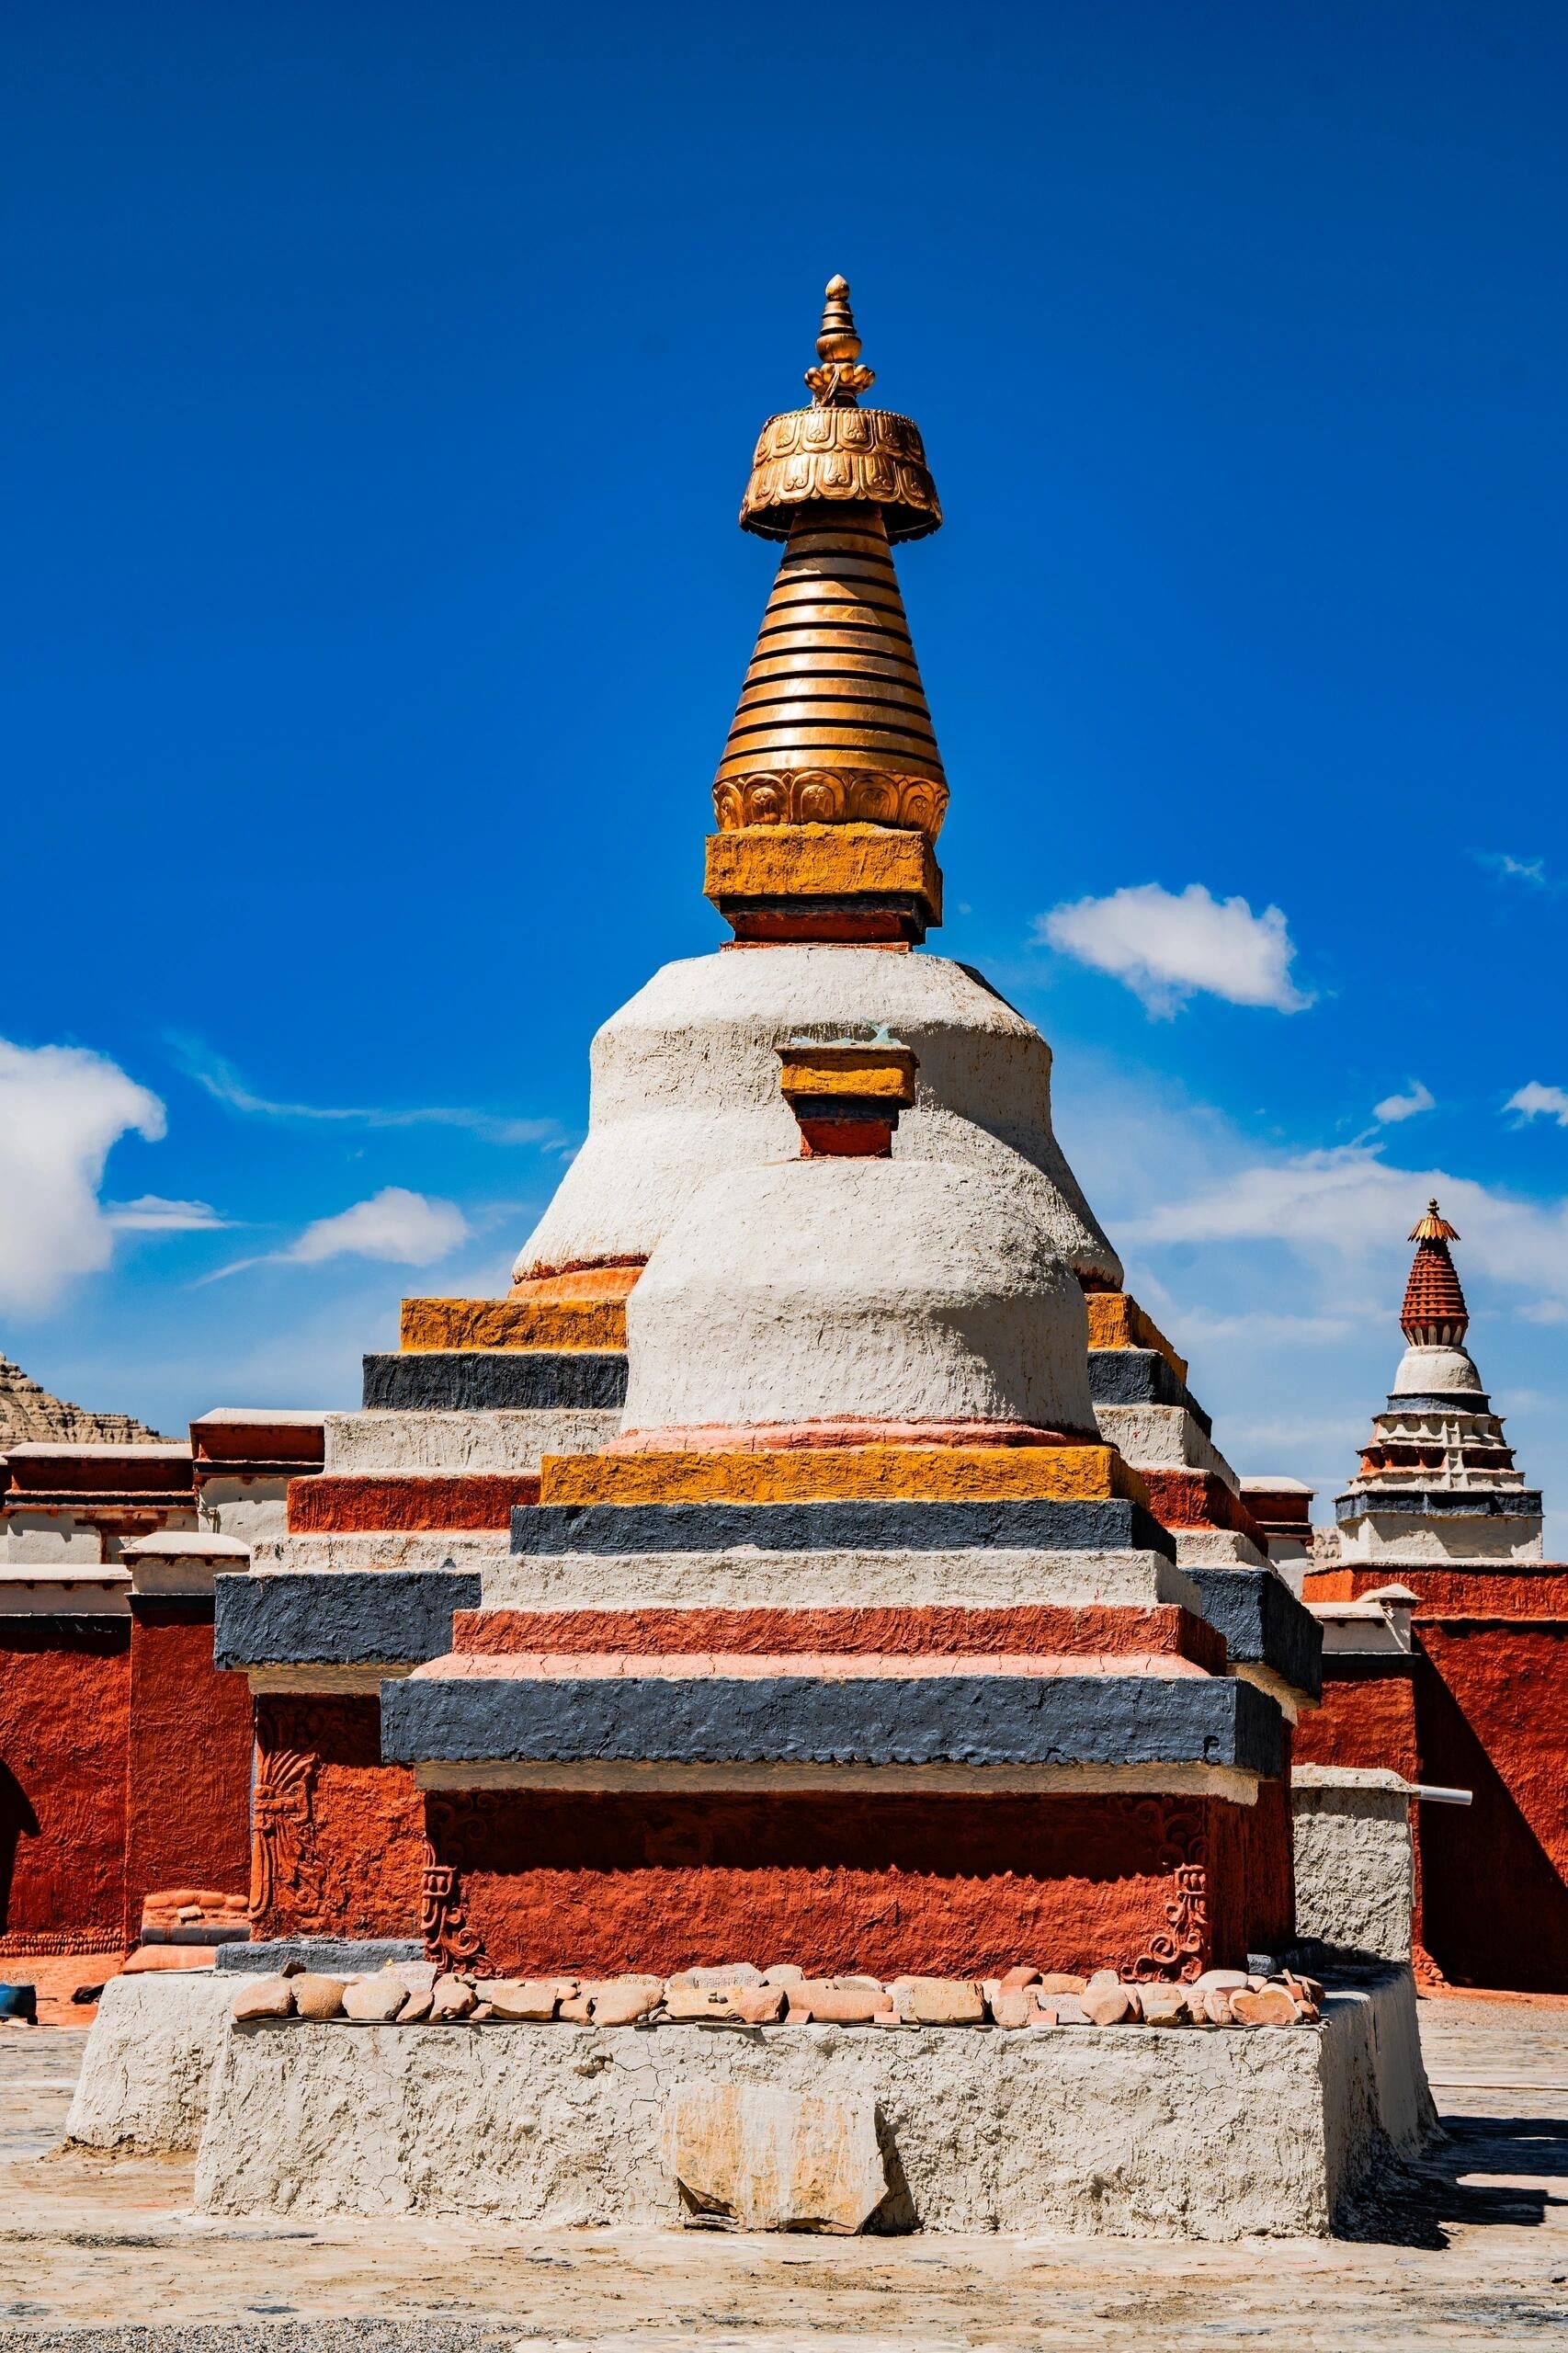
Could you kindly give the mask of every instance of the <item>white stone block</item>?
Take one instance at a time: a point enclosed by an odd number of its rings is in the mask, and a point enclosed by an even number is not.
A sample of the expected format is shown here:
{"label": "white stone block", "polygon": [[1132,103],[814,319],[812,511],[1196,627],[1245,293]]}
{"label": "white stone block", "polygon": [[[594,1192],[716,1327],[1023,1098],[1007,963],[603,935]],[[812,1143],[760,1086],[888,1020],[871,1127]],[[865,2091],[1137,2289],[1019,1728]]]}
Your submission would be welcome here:
{"label": "white stone block", "polygon": [[227,2038],[233,1994],[247,1981],[236,1974],[200,1969],[119,1976],[108,1982],[92,2027],[66,2125],[66,2140],[97,2149],[195,2150],[200,2136],[215,2063]]}
{"label": "white stone block", "polygon": [[325,1417],[325,1469],[328,1473],[437,1472],[526,1472],[538,1471],[542,1454],[568,1455],[597,1450],[617,1435],[620,1425],[619,1412],[585,1409],[472,1411],[403,1411],[378,1409]]}
{"label": "white stone block", "polygon": [[1193,1469],[1217,1475],[1234,1494],[1240,1492],[1238,1476],[1187,1407],[1177,1405],[1099,1404],[1095,1413],[1102,1437],[1118,1447],[1126,1461],[1136,1469]]}
{"label": "white stone block", "polygon": [[1415,1880],[1410,1787],[1394,1772],[1301,1765],[1293,1768],[1291,1789],[1298,1937],[1343,1951],[1408,1962],[1412,1952]]}
{"label": "white stone block", "polygon": [[260,1542],[253,1549],[252,1566],[254,1574],[313,1574],[347,1571],[456,1569],[472,1574],[483,1570],[504,1553],[506,1539],[499,1529],[296,1535],[273,1542]]}
{"label": "white stone block", "polygon": [[879,2143],[874,2099],[863,2096],[851,2099],[792,2093],[770,2086],[676,2085],[664,2112],[664,2157],[680,2190],[687,2222],[746,2230],[802,2230],[850,2235],[861,2229],[888,2196],[887,2169]]}
{"label": "white stone block", "polygon": [[857,1551],[677,1552],[629,1554],[493,1555],[483,1570],[484,1607],[540,1609],[767,1606],[790,1608],[947,1606],[965,1608],[1176,1604],[1202,1615],[1197,1589],[1180,1569],[1157,1553],[1136,1552],[987,1550],[977,1547],[949,1552]]}

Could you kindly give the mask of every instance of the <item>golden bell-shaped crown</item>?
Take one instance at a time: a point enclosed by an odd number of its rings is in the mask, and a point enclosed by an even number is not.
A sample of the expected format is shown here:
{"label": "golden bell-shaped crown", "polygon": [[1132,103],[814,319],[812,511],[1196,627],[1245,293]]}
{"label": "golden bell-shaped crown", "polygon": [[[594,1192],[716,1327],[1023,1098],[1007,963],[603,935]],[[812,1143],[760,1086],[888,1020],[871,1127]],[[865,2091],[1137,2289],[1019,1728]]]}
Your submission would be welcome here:
{"label": "golden bell-shaped crown", "polygon": [[802,508],[851,502],[878,506],[890,541],[917,539],[938,529],[943,517],[918,428],[911,419],[887,410],[860,408],[858,397],[875,382],[874,371],[859,362],[861,345],[850,305],[848,282],[837,275],[828,282],[817,347],[818,362],[803,379],[813,396],[811,407],[785,412],[767,420],[759,438],[740,515],[742,527],[767,539],[785,540]]}

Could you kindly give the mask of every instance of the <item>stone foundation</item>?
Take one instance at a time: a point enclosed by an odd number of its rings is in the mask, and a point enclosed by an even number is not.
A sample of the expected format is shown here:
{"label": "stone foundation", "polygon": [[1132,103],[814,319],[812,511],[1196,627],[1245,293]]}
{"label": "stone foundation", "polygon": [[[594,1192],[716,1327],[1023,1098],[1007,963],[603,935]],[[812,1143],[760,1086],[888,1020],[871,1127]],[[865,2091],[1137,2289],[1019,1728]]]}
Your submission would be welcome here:
{"label": "stone foundation", "polygon": [[694,2086],[732,2085],[874,2109],[894,2193],[881,2219],[894,2228],[1209,2238],[1325,2235],[1335,2210],[1386,2145],[1414,2152],[1431,2127],[1409,1972],[1390,1970],[1329,1993],[1321,2027],[1173,2034],[1145,2028],[1010,2033],[983,2029],[885,2029],[821,2025],[754,2029],[668,2025],[653,2029],[463,2023],[415,2029],[301,2021],[230,2029],[222,2042],[197,2163],[197,2205],[209,2214],[443,2214],[551,2226],[676,2224],[682,2200],[665,2154],[673,2103]]}

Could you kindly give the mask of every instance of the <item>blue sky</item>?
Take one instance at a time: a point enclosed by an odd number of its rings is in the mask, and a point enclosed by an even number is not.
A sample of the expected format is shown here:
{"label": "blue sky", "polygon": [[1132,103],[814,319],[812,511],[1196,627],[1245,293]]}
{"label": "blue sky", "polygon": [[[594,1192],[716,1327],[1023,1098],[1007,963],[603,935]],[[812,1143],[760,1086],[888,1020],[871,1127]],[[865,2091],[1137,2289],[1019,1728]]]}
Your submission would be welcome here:
{"label": "blue sky", "polygon": [[1392,1370],[1406,1233],[1434,1182],[1462,1232],[1477,1353],[1529,1467],[1568,1507],[1568,1044],[1562,1026],[1565,251],[1568,18],[1548,5],[922,8],[791,31],[772,12],[484,6],[59,6],[11,22],[0,146],[9,239],[1,378],[6,921],[0,1016],[0,1345],[55,1389],[173,1427],[214,1403],[347,1403],[403,1290],[495,1288],[584,1124],[589,1035],[659,962],[718,941],[699,887],[710,783],[771,574],[733,517],[760,419],[799,399],[824,278],[847,274],[881,398],[921,420],[949,521],[900,567],[952,787],[944,952],[983,965],[1053,1040],[1062,1137],[1149,1305],[1168,1321],[1233,1461],[1335,1484]]}

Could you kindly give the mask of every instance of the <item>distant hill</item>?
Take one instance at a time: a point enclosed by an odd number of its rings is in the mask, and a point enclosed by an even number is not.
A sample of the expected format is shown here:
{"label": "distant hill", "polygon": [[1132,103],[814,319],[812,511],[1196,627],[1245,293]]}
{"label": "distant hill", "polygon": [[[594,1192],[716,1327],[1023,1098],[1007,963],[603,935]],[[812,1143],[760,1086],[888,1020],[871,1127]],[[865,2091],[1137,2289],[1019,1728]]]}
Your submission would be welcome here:
{"label": "distant hill", "polygon": [[9,1447],[28,1442],[129,1443],[153,1441],[161,1435],[133,1417],[119,1413],[94,1413],[51,1395],[6,1355],[0,1352],[0,1455]]}

